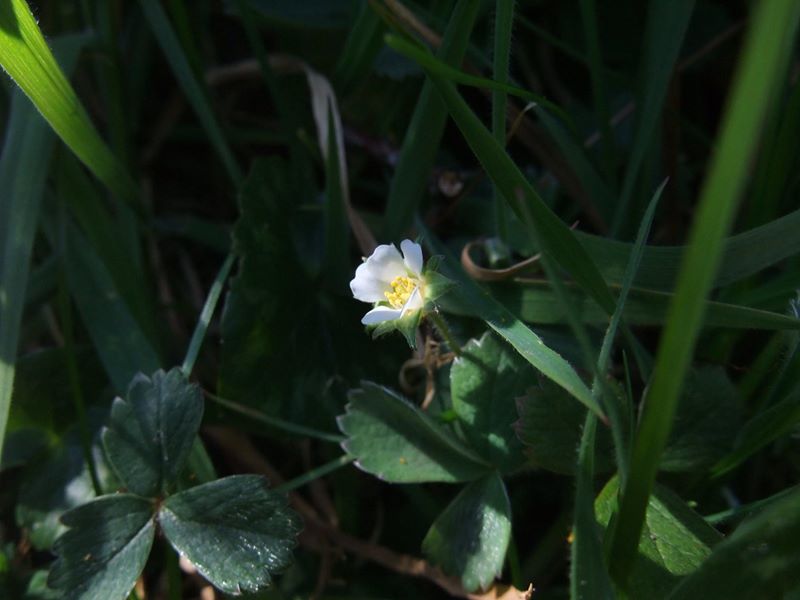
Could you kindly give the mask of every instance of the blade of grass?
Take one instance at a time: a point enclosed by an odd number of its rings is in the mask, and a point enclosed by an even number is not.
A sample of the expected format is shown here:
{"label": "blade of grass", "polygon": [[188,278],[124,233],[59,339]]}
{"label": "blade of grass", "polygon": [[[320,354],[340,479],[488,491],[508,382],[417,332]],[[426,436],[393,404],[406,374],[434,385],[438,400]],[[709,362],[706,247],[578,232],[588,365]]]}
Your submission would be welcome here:
{"label": "blade of grass", "polygon": [[[116,392],[124,393],[134,375],[139,372],[152,373],[160,367],[160,358],[119,293],[109,272],[92,247],[74,224],[65,218],[61,224],[64,229],[66,256],[64,263],[70,291],[85,326]],[[51,230],[50,237],[54,239],[55,235]]]}
{"label": "blade of grass", "polygon": [[101,193],[76,160],[71,155],[62,155],[57,158],[54,168],[56,191],[63,203],[67,205],[93,247],[97,256],[104,263],[118,290],[151,343],[155,345],[158,339],[158,328],[154,308],[147,284],[148,279],[144,270],[121,241],[125,239],[124,221],[120,223],[120,214],[112,215]]}
{"label": "blade of grass", "polygon": [[[27,289],[33,243],[39,216],[54,139],[51,129],[20,91],[11,93],[11,104],[0,162],[0,232],[0,456],[1,460],[14,382],[16,356]],[[59,54],[67,71],[72,71],[84,39],[76,37],[59,40]],[[4,3],[0,15],[10,8],[10,3]]]}
{"label": "blade of grass", "polygon": [[[388,46],[404,56],[416,62],[427,71],[447,80],[463,85],[500,92],[518,97],[543,107],[569,125],[571,121],[568,115],[558,106],[540,95],[502,81],[494,80],[469,74],[454,66],[434,56],[426,47],[395,34],[388,33],[383,37]],[[501,142],[505,143],[505,135]]]}
{"label": "blade of grass", "polygon": [[[507,84],[509,75],[509,66],[514,15],[514,0],[498,0],[496,6],[493,61],[493,72],[494,80],[500,84]],[[496,140],[501,146],[505,146],[507,126],[507,96],[504,90],[495,89],[492,93],[492,133]],[[495,215],[496,234],[503,243],[508,242],[507,206],[501,197],[501,193],[497,185],[493,185],[493,199]]]}
{"label": "blade of grass", "polygon": [[643,55],[640,72],[641,83],[636,102],[637,107],[634,138],[611,233],[615,235],[622,232],[629,219],[638,217],[638,210],[631,211],[630,206],[637,178],[658,126],[662,108],[670,79],[680,51],[694,7],[695,0],[651,0],[645,29]]}
{"label": "blade of grass", "polygon": [[618,516],[610,547],[611,572],[617,583],[624,588],[636,552],[648,501],[655,479],[662,451],[667,441],[682,385],[689,366],[702,319],[705,299],[712,286],[713,278],[721,256],[724,237],[730,227],[746,179],[749,160],[757,144],[760,125],[783,73],[800,14],[800,6],[793,0],[767,0],[753,6],[753,19],[722,125],[715,155],[701,193],[675,295],[660,344],[652,380],[645,402],[641,422],[635,438],[630,475],[623,489]]}
{"label": "blade of grass", "polygon": [[363,2],[360,7],[355,22],[350,29],[343,49],[337,61],[332,78],[340,96],[367,78],[369,71],[382,44],[382,34],[384,30],[384,26],[380,18],[372,8],[368,2]]}
{"label": "blade of grass", "polygon": [[[615,595],[603,557],[603,547],[594,508],[594,459],[597,418],[592,412],[587,413],[579,449],[576,473],[576,489],[573,528],[574,538],[571,548],[571,570],[570,575],[571,599],[603,598],[613,599]],[[593,397],[599,404],[605,388],[601,379],[607,371],[614,339],[623,314],[625,303],[640,263],[645,243],[651,227],[656,207],[666,184],[666,180],[655,192],[640,226],[614,313],[610,320],[597,361],[597,373],[592,390]],[[624,482],[628,474],[628,441],[622,426],[622,415],[613,394],[606,394],[608,401],[602,404],[610,418],[616,453],[620,480]]]}
{"label": "blade of grass", "polygon": [[[770,223],[727,238],[723,242],[724,251],[721,264],[713,279],[713,287],[719,287],[733,283],[800,252],[800,209]],[[671,291],[674,287],[681,259],[686,250],[685,246],[662,247],[650,246],[645,249],[640,270],[635,282],[637,286],[660,290]],[[607,280],[616,282],[620,281],[631,250],[630,244],[575,231],[577,238],[595,260]]]}
{"label": "blade of grass", "polygon": [[215,395],[207,391],[203,391],[206,397],[216,403],[232,411],[265,424],[271,427],[297,435],[316,439],[337,444],[341,444],[345,439],[345,437],[337,434],[325,432],[310,428],[282,419],[268,415],[250,407]]}
{"label": "blade of grass", "polygon": [[227,256],[214,281],[210,289],[188,347],[186,355],[181,368],[185,376],[188,378],[192,371],[213,315],[221,293],[228,276],[235,260],[235,255],[231,253]]}
{"label": "blade of grass", "polygon": [[305,485],[351,463],[356,460],[356,457],[348,455],[342,455],[340,457],[313,469],[297,477],[274,488],[273,493],[287,493]]}
{"label": "blade of grass", "polygon": [[91,171],[111,190],[122,198],[133,203],[139,198],[136,186],[130,176],[110,151],[94,127],[84,108],[49,48],[25,0],[8,0],[0,3],[0,64],[36,107],[57,134]]}
{"label": "blade of grass", "polygon": [[[446,122],[447,112],[430,81],[425,81],[405,135],[394,175],[391,182],[383,223],[382,238],[387,241],[396,240],[412,225],[414,215],[424,194],[427,181],[431,171]],[[459,64],[464,56],[480,3],[478,0],[459,0],[446,29],[438,56],[447,64]]]}
{"label": "blade of grass", "polygon": [[196,76],[169,20],[159,0],[139,0],[140,5],[151,28],[174,74],[207,134],[229,177],[236,187],[240,186],[245,178],[227,142],[210,104],[208,93],[203,84]]}

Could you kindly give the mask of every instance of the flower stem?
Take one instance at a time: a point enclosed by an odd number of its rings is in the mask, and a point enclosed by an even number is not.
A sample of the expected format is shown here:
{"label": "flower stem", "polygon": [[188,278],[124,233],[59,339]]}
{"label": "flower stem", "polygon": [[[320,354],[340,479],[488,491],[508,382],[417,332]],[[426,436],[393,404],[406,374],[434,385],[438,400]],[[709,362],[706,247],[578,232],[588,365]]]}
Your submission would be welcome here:
{"label": "flower stem", "polygon": [[461,356],[462,352],[460,344],[456,341],[444,319],[437,311],[430,311],[428,314],[434,326],[444,339],[452,352],[457,356]]}

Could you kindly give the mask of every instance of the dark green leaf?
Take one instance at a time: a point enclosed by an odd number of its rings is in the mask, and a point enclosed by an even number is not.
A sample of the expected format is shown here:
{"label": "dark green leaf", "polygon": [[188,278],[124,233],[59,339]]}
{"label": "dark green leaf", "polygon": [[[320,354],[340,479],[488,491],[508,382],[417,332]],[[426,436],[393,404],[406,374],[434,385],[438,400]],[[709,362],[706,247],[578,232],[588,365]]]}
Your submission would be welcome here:
{"label": "dark green leaf", "polygon": [[462,424],[462,429],[469,443],[484,459],[503,471],[509,471],[519,466],[524,459],[521,453],[521,446],[513,430],[513,423],[517,420],[516,400],[538,381],[536,373],[518,353],[491,333],[487,332],[478,340],[471,340],[463,349],[461,356],[454,361],[450,371],[452,404]]}
{"label": "dark green leaf", "polygon": [[[568,400],[564,391],[548,382],[544,381],[539,385],[528,389],[526,394],[517,401],[519,419],[514,426],[517,436],[528,448],[527,454],[534,466],[559,473],[574,474],[578,448],[585,419],[586,409],[582,406]],[[609,472],[615,468],[613,440],[607,426],[601,425],[598,433],[594,468],[596,472]]]}
{"label": "dark green leaf", "polygon": [[[721,540],[721,535],[692,510],[676,495],[665,487],[657,485],[647,507],[645,523],[639,542],[638,553],[634,562],[630,579],[631,598],[654,600],[665,599],[682,577],[696,570],[709,555],[713,546]],[[596,500],[595,507],[598,522],[605,527],[617,507],[618,480],[615,476],[603,489]]]}
{"label": "dark green leaf", "polygon": [[697,471],[707,468],[721,458],[731,447],[741,424],[741,402],[736,388],[721,368],[708,367],[699,369],[691,373],[687,380],[685,388],[679,403],[669,442],[662,456],[660,468],[666,471]]}
{"label": "dark green leaf", "polygon": [[293,548],[301,528],[300,518],[286,506],[286,496],[268,491],[266,479],[255,475],[236,475],[198,486],[169,497],[159,510],[158,521],[165,535],[174,548],[193,563],[201,574],[219,589],[227,593],[238,594],[244,591],[255,591],[271,583],[273,573],[283,570],[291,561]]}
{"label": "dark green leaf", "polygon": [[800,554],[797,550],[797,541],[800,537],[800,490],[795,490],[737,528],[732,535],[720,543],[696,571],[682,582],[669,596],[669,600],[693,600],[700,597],[706,600],[769,600],[789,597],[789,592],[797,593],[800,588]]}
{"label": "dark green leaf", "polygon": [[166,373],[160,370],[155,372],[151,379],[141,373],[133,378],[125,400],[115,399],[108,428],[103,431],[103,440],[109,459],[117,473],[129,490],[141,496],[153,497],[165,491],[174,483],[182,468],[196,436],[203,413],[203,399],[198,386],[188,383],[180,368],[175,368]]}
{"label": "dark green leaf", "polygon": [[485,589],[501,572],[511,534],[511,508],[503,480],[494,472],[466,486],[432,525],[422,544],[424,553],[447,573],[459,577],[465,589],[470,592],[480,588]]}
{"label": "dark green leaf", "polygon": [[348,439],[343,443],[344,449],[357,459],[357,465],[364,470],[386,481],[401,483],[432,481],[456,482],[474,480],[486,473],[489,467],[462,445],[450,431],[445,430],[417,407],[385,388],[369,382],[363,382],[362,388],[350,392],[347,413],[338,418],[339,426]]}
{"label": "dark green leaf", "polygon": [[48,580],[49,586],[62,590],[63,600],[124,600],[133,587],[147,560],[154,537],[153,505],[147,500],[128,494],[119,494],[99,498],[67,513],[62,518],[62,522],[70,529],[56,541],[53,550],[58,557],[52,567]]}

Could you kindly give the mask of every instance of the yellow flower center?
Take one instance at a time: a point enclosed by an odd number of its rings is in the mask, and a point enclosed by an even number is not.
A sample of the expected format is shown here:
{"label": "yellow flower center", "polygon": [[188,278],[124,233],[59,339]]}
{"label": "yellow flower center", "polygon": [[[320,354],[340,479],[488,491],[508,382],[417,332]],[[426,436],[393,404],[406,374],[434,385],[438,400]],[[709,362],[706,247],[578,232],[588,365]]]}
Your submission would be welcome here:
{"label": "yellow flower center", "polygon": [[390,283],[391,290],[384,293],[390,305],[394,308],[402,308],[407,302],[417,286],[416,281],[406,276],[398,276]]}

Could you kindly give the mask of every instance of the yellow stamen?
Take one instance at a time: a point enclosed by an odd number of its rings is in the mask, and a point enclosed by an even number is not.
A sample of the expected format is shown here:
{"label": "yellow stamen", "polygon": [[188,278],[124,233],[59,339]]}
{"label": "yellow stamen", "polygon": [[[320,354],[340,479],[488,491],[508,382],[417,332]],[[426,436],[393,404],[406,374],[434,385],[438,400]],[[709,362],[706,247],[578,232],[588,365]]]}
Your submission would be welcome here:
{"label": "yellow stamen", "polygon": [[394,308],[402,308],[407,302],[417,286],[416,281],[406,276],[398,276],[390,283],[392,290],[384,293],[390,305]]}

